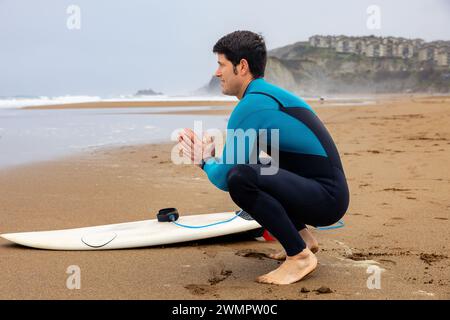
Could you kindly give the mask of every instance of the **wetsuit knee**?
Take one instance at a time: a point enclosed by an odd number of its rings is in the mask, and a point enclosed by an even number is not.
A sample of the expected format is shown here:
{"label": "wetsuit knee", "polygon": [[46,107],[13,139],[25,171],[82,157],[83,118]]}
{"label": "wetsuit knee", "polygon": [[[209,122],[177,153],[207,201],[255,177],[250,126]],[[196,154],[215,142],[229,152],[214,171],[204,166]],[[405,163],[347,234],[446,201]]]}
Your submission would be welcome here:
{"label": "wetsuit knee", "polygon": [[227,175],[227,181],[229,193],[234,202],[238,205],[245,210],[249,210],[251,205],[256,199],[258,191],[258,179],[257,174],[253,168],[248,165],[240,164],[230,169]]}

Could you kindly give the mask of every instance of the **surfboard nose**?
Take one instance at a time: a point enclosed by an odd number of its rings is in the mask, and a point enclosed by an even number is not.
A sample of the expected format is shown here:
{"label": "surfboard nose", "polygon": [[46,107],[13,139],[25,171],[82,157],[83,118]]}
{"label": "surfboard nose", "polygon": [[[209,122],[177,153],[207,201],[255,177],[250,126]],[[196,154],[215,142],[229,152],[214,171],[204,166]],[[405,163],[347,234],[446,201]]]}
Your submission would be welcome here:
{"label": "surfboard nose", "polygon": [[9,241],[13,241],[10,239],[10,234],[0,234],[0,237],[5,239]]}
{"label": "surfboard nose", "polygon": [[21,237],[21,233],[11,233],[7,234],[0,234],[0,238],[1,237],[9,241],[20,245],[25,245],[26,247],[27,243],[26,238],[25,239],[22,235]]}
{"label": "surfboard nose", "polygon": [[6,234],[0,234],[0,237],[5,239],[6,240],[13,242],[15,242],[19,240],[20,240],[20,233],[10,233]]}

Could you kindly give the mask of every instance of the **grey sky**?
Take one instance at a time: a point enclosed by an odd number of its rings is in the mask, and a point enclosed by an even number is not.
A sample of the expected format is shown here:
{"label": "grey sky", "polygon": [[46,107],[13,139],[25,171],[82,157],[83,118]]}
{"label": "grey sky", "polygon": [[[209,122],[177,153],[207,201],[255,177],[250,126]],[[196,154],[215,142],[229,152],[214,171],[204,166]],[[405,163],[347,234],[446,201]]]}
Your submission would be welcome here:
{"label": "grey sky", "polygon": [[[25,95],[97,95],[104,96],[133,93],[139,89],[149,88],[171,94],[187,92],[198,88],[208,82],[216,67],[216,59],[211,50],[216,40],[225,34],[242,28],[264,34],[269,49],[304,40],[315,34],[327,34],[401,36],[411,38],[421,38],[427,41],[441,39],[450,41],[450,0],[339,0],[306,1],[292,0],[229,0],[225,1],[205,0],[167,0],[163,1],[115,0],[39,0],[0,0],[0,96]],[[66,26],[67,17],[66,8],[72,4],[78,5],[81,10],[81,30],[69,30]],[[381,30],[369,30],[366,25],[368,5],[379,5],[381,12]]]}

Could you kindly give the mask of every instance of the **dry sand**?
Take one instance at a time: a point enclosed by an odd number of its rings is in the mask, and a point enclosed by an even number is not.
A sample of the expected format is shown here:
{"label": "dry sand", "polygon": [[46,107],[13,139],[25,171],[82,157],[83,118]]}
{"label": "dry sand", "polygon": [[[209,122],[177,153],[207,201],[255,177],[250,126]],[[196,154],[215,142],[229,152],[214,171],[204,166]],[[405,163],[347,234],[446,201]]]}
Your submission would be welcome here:
{"label": "dry sand", "polygon": [[[265,285],[253,281],[257,276],[276,268],[278,263],[260,255],[280,248],[277,242],[237,241],[208,241],[154,248],[107,251],[65,252],[35,250],[14,245],[0,239],[0,299],[450,299],[450,235],[449,230],[450,208],[450,173],[448,164],[450,157],[450,97],[404,97],[380,102],[373,106],[315,108],[335,140],[340,151],[351,192],[351,201],[344,228],[326,231],[313,230],[320,243],[318,270],[303,280],[290,286]],[[215,188],[199,168],[191,166],[175,166],[170,160],[171,144],[130,146],[110,150],[97,150],[79,156],[0,171],[0,233],[68,228],[115,223],[153,218],[159,208],[176,206],[182,214],[228,211],[236,208],[228,194]],[[70,290],[66,288],[67,268],[75,264],[81,268],[81,290]],[[381,289],[369,289],[367,267],[375,264],[381,271]],[[330,288],[332,292],[321,294],[315,290],[323,286]],[[249,250],[257,253],[248,255]]]}

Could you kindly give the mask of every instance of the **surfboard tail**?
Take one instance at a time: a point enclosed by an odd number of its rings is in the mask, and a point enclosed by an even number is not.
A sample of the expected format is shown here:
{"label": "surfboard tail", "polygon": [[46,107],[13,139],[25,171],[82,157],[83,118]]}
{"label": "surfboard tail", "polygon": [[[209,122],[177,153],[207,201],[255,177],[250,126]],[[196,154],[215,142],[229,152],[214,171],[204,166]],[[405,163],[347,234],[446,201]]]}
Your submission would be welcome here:
{"label": "surfboard tail", "polygon": [[272,236],[270,232],[265,229],[263,233],[263,234],[262,238],[263,237],[265,241],[276,241],[276,238]]}
{"label": "surfboard tail", "polygon": [[251,234],[252,237],[258,241],[276,241],[276,238],[275,238],[265,229],[263,227],[248,231],[247,232]]}

